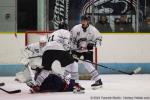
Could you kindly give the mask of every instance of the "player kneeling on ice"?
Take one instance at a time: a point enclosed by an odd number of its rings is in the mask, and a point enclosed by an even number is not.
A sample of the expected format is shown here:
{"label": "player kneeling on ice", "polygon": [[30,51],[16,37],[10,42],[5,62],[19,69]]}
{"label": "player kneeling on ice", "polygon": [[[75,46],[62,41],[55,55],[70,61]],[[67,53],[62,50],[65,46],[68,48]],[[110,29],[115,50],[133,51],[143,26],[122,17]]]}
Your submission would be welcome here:
{"label": "player kneeling on ice", "polygon": [[[96,48],[101,45],[102,36],[101,35],[99,31],[93,26],[89,24],[89,17],[85,15],[81,17],[81,24],[79,24],[73,27],[71,31],[71,43],[72,55],[74,55],[78,57],[78,58],[82,57],[85,60],[93,62],[93,47],[95,46]],[[102,82],[100,76],[98,72],[90,62],[83,62],[84,66],[88,71],[92,77],[93,80],[95,80],[95,83],[90,86],[94,89],[95,89],[102,86]]]}
{"label": "player kneeling on ice", "polygon": [[[35,92],[54,91],[66,91],[83,92],[84,90],[84,88],[80,86],[77,82],[78,78],[78,65],[74,60],[74,59],[67,51],[70,47],[69,41],[70,39],[70,32],[66,30],[62,29],[61,29],[52,33],[49,39],[49,41],[46,45],[42,50],[43,51],[42,62],[42,67],[43,65],[42,71],[38,72],[39,74],[35,76],[35,80],[36,81],[32,80],[28,82],[27,81],[27,85],[31,87],[34,93]],[[61,78],[55,74],[51,74],[50,72],[52,71],[52,65],[54,61],[56,61],[57,59],[60,63],[62,67],[65,67],[65,71],[63,76],[65,77],[69,75],[71,75],[70,79],[71,80],[67,83],[64,78]],[[59,81],[61,82],[58,82]]]}
{"label": "player kneeling on ice", "polygon": [[[40,68],[42,63],[42,49],[46,44],[48,40],[46,36],[41,36],[39,42],[32,43],[26,46],[24,52],[23,59],[22,57],[21,62],[25,65],[25,69],[23,71],[19,72],[16,74],[16,79],[14,79],[20,82],[25,82],[29,80],[30,80],[31,76],[30,74],[31,74],[29,70],[33,69]],[[29,58],[32,57],[34,58]]]}

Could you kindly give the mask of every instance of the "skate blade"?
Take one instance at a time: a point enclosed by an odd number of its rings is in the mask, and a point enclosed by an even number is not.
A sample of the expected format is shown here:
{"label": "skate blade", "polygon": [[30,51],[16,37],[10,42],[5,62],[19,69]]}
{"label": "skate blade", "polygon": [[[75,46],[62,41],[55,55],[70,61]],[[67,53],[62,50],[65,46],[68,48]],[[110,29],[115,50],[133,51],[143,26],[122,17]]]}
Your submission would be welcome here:
{"label": "skate blade", "polygon": [[96,89],[102,88],[102,85],[98,86],[92,86],[92,90],[98,90]]}
{"label": "skate blade", "polygon": [[86,92],[83,90],[79,90],[81,91],[74,90],[73,93],[78,94],[84,94]]}

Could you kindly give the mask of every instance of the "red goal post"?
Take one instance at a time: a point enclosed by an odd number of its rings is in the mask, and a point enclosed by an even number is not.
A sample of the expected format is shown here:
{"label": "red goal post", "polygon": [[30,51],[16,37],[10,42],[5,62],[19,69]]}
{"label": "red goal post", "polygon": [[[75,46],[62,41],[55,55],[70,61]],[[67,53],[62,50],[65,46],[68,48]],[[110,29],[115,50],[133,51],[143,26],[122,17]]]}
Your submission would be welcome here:
{"label": "red goal post", "polygon": [[45,35],[45,37],[46,35],[48,39],[48,36],[54,31],[26,31],[25,34],[25,46],[27,46],[27,45],[32,43],[37,42],[40,40],[40,37]]}

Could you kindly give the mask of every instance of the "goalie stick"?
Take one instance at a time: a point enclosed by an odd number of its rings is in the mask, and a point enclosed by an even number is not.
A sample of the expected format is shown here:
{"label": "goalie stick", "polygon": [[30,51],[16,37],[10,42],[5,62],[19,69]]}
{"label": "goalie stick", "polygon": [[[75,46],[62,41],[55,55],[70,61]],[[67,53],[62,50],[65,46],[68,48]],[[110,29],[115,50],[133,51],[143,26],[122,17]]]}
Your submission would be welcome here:
{"label": "goalie stick", "polygon": [[6,84],[2,82],[1,84],[0,82],[0,86],[4,86]]}
{"label": "goalie stick", "polygon": [[[0,90],[1,90],[9,94],[20,93],[22,91],[20,89],[9,91],[2,88],[0,88]],[[0,82],[0,86],[4,86],[6,84],[2,82],[1,84]],[[17,34],[15,32],[15,37],[17,40]],[[17,42],[18,44],[18,41]]]}
{"label": "goalie stick", "polygon": [[31,56],[33,57],[28,57],[28,59],[36,58],[41,57],[43,56]]}
{"label": "goalie stick", "polygon": [[120,70],[116,69],[106,66],[99,64],[89,61],[81,59],[75,56],[72,57],[78,60],[85,61],[83,62],[88,62],[95,65],[105,68],[115,71],[125,74],[130,75],[136,74],[141,71],[141,67],[139,67],[135,69],[131,72],[127,72]]}
{"label": "goalie stick", "polygon": [[1,90],[9,94],[21,93],[20,92],[22,91],[20,89],[9,91],[2,88],[0,88],[0,90]]}
{"label": "goalie stick", "polygon": [[[22,91],[20,89],[11,91],[8,91],[2,88],[0,88],[0,90],[1,90],[9,94],[20,93]],[[0,82],[0,86],[4,86],[6,84],[2,82],[1,84]]]}

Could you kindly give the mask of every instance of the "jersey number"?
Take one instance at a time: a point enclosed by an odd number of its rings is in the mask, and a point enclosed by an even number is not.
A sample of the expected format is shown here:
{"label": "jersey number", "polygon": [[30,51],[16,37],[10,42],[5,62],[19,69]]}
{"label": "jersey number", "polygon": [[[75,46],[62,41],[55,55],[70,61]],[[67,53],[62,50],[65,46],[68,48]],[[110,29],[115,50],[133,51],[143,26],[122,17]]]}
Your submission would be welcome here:
{"label": "jersey number", "polygon": [[48,41],[53,41],[54,39],[54,35],[50,36],[52,37],[49,37]]}

